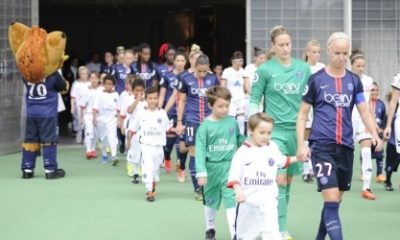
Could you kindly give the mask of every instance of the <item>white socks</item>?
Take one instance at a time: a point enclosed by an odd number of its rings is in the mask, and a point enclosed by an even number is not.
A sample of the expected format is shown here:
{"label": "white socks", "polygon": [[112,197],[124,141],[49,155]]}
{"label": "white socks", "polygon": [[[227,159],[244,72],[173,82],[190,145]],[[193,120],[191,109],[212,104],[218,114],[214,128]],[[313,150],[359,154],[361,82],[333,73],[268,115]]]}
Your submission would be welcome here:
{"label": "white socks", "polygon": [[215,229],[215,224],[216,210],[209,208],[211,207],[204,206],[204,210],[205,218],[206,228],[207,230],[211,229]]}
{"label": "white socks", "polygon": [[245,116],[243,115],[238,115],[236,118],[239,128],[241,134],[244,135],[245,129]]}
{"label": "white socks", "polygon": [[235,235],[235,228],[236,212],[236,208],[229,208],[225,210],[227,211],[226,212],[227,218],[229,229],[231,235],[231,239],[233,239]]}
{"label": "white socks", "polygon": [[371,181],[372,175],[372,165],[371,152],[371,148],[366,147],[362,147],[364,148],[361,148],[361,167],[362,171],[363,187],[362,189],[363,191],[370,188]]}

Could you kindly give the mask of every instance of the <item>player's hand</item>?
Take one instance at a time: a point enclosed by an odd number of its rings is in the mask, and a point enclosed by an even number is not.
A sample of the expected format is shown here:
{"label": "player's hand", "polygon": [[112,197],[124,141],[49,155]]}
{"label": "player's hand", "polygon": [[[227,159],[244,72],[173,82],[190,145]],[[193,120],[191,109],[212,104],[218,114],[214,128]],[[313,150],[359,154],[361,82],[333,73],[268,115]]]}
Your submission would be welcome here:
{"label": "player's hand", "polygon": [[198,185],[201,186],[205,186],[207,183],[207,177],[200,177],[196,180],[198,181]]}
{"label": "player's hand", "polygon": [[375,151],[377,152],[382,151],[383,147],[383,143],[381,139],[379,137],[375,136],[373,136],[371,140],[372,140],[372,143],[375,147]]}
{"label": "player's hand", "polygon": [[385,139],[389,139],[391,134],[392,129],[390,129],[392,128],[388,126],[388,128],[387,126],[383,132],[383,135]]}
{"label": "player's hand", "polygon": [[122,125],[120,129],[121,129],[121,134],[125,136],[126,128]]}
{"label": "player's hand", "polygon": [[235,198],[236,202],[240,203],[244,203],[246,201],[246,197],[244,193],[241,191],[240,191],[235,194]]}
{"label": "player's hand", "polygon": [[310,149],[304,145],[300,146],[299,146],[297,150],[296,158],[300,161],[307,161],[311,154],[310,153]]}
{"label": "player's hand", "polygon": [[183,133],[184,129],[184,128],[181,121],[180,120],[177,124],[176,129],[175,127],[175,131],[177,135],[181,135]]}

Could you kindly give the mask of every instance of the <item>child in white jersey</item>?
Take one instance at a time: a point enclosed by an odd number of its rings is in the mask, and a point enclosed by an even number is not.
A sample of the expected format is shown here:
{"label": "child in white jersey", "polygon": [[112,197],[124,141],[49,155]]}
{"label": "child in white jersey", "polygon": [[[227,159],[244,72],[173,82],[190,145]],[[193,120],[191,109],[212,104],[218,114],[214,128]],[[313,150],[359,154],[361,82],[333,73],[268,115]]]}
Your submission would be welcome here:
{"label": "child in white jersey", "polygon": [[155,191],[156,183],[160,180],[159,171],[160,164],[163,162],[164,156],[163,147],[166,143],[166,135],[169,125],[169,120],[165,111],[165,110],[157,108],[158,102],[158,87],[150,87],[146,89],[145,98],[148,106],[134,119],[132,127],[131,129],[133,133],[138,135],[140,145],[142,161],[142,181],[144,182],[147,193],[146,201],[153,202],[155,199]]}
{"label": "child in white jersey", "polygon": [[90,80],[90,85],[84,92],[81,99],[79,104],[81,113],[80,114],[80,120],[81,126],[84,126],[85,134],[84,142],[86,147],[86,158],[88,159],[97,158],[96,150],[97,134],[97,129],[93,125],[93,107],[96,100],[97,95],[99,91],[98,85],[99,83],[99,74],[95,72],[91,73],[89,78]]}
{"label": "child in white jersey", "polygon": [[115,166],[118,164],[117,153],[117,146],[118,142],[117,133],[117,104],[119,96],[117,92],[115,92],[115,79],[112,75],[108,75],[104,78],[103,87],[104,85],[104,90],[98,93],[98,96],[94,104],[93,109],[93,124],[97,127],[98,131],[98,135],[102,145],[102,163],[106,164],[108,161],[107,147],[109,147],[111,151],[112,165]]}
{"label": "child in white jersey", "polygon": [[286,168],[289,164],[298,161],[293,157],[287,157],[282,154],[277,144],[271,140],[271,136],[273,127],[273,119],[269,117],[264,113],[258,113],[251,116],[249,120],[249,131],[250,139],[241,146],[235,154],[233,158],[229,174],[228,183],[228,187],[234,188],[236,201],[238,202],[237,208],[236,225],[236,239],[261,239],[265,240],[274,239],[283,239],[279,231],[277,202],[278,192],[278,187],[276,182],[277,168]]}
{"label": "child in white jersey", "polygon": [[74,81],[72,85],[70,94],[71,100],[70,105],[71,103],[71,112],[73,119],[72,125],[73,127],[73,134],[76,134],[76,142],[78,143],[82,143],[82,137],[83,133],[82,131],[82,127],[80,124],[80,106],[79,104],[85,90],[89,87],[90,83],[88,80],[89,78],[89,74],[88,69],[84,66],[82,66],[78,68],[78,72],[79,78],[75,81]]}
{"label": "child in white jersey", "polygon": [[127,170],[132,172],[130,177],[133,177],[132,181],[135,185],[139,183],[139,173],[141,158],[141,154],[139,140],[139,135],[134,133],[134,126],[135,118],[139,117],[139,114],[144,110],[148,103],[144,100],[144,96],[145,83],[142,79],[138,78],[132,83],[132,92],[134,97],[134,101],[128,106],[127,111],[130,115],[128,120],[129,124],[128,128],[129,128],[128,134],[127,147],[128,151],[127,156]]}

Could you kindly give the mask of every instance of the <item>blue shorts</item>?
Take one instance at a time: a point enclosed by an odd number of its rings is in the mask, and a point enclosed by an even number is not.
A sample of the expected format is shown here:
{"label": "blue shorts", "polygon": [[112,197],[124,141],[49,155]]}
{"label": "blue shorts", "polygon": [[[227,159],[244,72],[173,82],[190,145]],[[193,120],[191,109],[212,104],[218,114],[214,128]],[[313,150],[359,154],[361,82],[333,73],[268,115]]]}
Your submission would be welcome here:
{"label": "blue shorts", "polygon": [[189,146],[195,146],[195,141],[197,129],[199,128],[200,124],[201,123],[196,123],[188,121],[185,124],[185,133],[184,140],[186,145]]}
{"label": "blue shorts", "polygon": [[58,117],[51,117],[47,118],[37,117],[26,117],[26,129],[24,143],[53,143],[58,142],[59,138],[58,129]]}
{"label": "blue shorts", "polygon": [[315,175],[316,175],[318,187],[318,191],[338,187],[340,191],[346,191],[350,190],[352,177],[353,168],[353,164],[354,150],[350,148],[340,145],[333,144],[331,145],[324,145],[315,143],[311,143],[311,158]]}

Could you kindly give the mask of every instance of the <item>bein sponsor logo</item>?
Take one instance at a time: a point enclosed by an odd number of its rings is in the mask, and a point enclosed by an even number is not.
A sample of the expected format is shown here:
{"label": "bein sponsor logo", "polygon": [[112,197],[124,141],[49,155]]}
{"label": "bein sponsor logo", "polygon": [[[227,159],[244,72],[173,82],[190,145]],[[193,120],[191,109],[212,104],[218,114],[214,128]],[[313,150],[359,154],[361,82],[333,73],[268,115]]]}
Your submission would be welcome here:
{"label": "bein sponsor logo", "polygon": [[274,88],[276,91],[280,91],[284,93],[285,95],[300,94],[300,84],[298,83],[283,83],[275,82],[274,84]]}
{"label": "bein sponsor logo", "polygon": [[324,92],[324,101],[335,105],[335,107],[350,107],[350,105],[353,99],[353,96],[342,93],[338,94],[340,93],[329,94],[331,93]]}
{"label": "bein sponsor logo", "polygon": [[198,95],[200,97],[205,97],[206,95],[206,93],[208,89],[206,88],[191,88],[191,94],[194,95]]}

